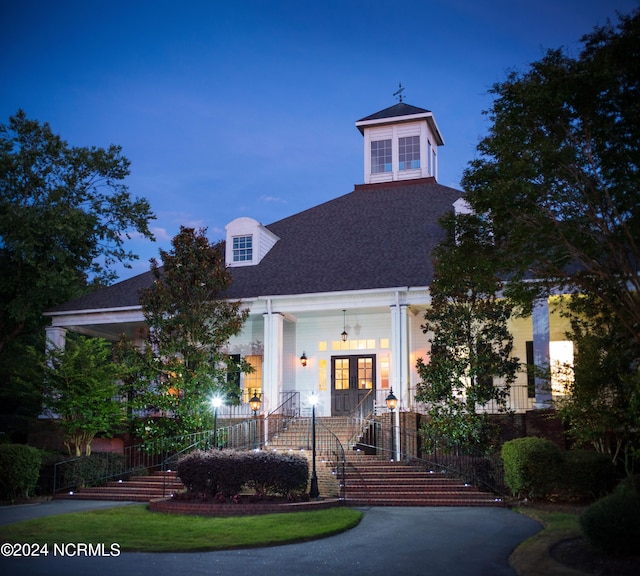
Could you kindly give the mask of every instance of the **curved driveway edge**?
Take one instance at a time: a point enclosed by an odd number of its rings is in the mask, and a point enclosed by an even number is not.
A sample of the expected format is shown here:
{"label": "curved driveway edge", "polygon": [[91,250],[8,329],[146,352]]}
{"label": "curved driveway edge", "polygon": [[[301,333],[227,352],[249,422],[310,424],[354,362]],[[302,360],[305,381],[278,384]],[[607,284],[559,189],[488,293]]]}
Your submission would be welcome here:
{"label": "curved driveway edge", "polygon": [[123,553],[116,557],[74,557],[0,558],[1,573],[15,575],[70,576],[74,575],[109,576],[172,575],[187,573],[191,576],[208,575],[259,576],[397,576],[447,575],[456,576],[515,576],[515,571],[509,565],[509,556],[519,543],[540,531],[540,524],[528,517],[504,508],[460,507],[374,507],[362,508],[365,516],[356,528],[335,536],[310,542],[255,549],[194,553]]}

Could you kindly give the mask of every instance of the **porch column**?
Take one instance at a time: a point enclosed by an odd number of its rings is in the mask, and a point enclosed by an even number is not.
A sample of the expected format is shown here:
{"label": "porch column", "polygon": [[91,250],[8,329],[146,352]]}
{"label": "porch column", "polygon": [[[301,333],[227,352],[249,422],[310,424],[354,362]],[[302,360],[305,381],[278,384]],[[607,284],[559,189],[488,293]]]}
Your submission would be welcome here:
{"label": "porch column", "polygon": [[263,387],[262,410],[265,414],[278,407],[283,378],[283,334],[284,316],[279,313],[273,313],[270,311],[264,314],[264,348],[263,371]]}
{"label": "porch column", "polygon": [[409,319],[408,315],[409,311],[407,304],[404,304],[400,306],[400,388],[401,392],[398,412],[408,409],[408,404],[410,396],[409,384],[410,378],[410,371],[409,360],[410,356],[409,343]]}
{"label": "porch column", "polygon": [[395,455],[401,452],[400,412],[407,409],[410,396],[409,389],[409,360],[408,305],[398,303],[399,295],[396,295],[396,304],[391,306],[391,350],[392,372],[392,384],[394,388],[394,393],[398,400],[397,410],[392,411],[394,431],[393,437],[395,446],[393,448]]}
{"label": "porch column", "polygon": [[[534,305],[532,315],[533,337],[533,349],[534,363],[537,370],[548,371],[550,364],[550,355],[549,348],[550,336],[548,299],[544,298],[536,301]],[[551,406],[552,398],[549,380],[536,372],[535,379],[535,408],[547,408]]]}
{"label": "porch column", "polygon": [[394,393],[398,399],[398,408],[397,412],[408,409],[410,371],[409,360],[408,305],[404,304],[390,305],[391,315],[391,385],[394,389]]}
{"label": "porch column", "polygon": [[47,351],[49,351],[56,348],[63,349],[65,348],[66,340],[66,329],[61,327],[55,326],[49,326],[45,328],[46,336],[46,347]]}

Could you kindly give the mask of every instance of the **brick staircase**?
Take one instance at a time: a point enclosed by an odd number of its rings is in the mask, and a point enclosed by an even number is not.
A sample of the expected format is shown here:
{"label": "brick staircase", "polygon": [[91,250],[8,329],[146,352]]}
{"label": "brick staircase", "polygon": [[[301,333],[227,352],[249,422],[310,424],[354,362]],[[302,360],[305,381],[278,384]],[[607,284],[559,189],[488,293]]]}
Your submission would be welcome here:
{"label": "brick staircase", "polygon": [[[504,506],[503,502],[492,493],[480,491],[477,487],[465,484],[463,480],[451,478],[400,462],[390,462],[375,455],[368,455],[351,444],[357,437],[358,432],[347,418],[317,418],[317,424],[330,429],[340,440],[345,450],[346,468],[342,491],[333,462],[325,461],[321,452],[317,454],[317,473],[321,497],[336,497],[344,495],[347,504],[355,506]],[[300,419],[290,423],[289,428],[270,442],[269,449],[297,451],[311,459],[309,423],[308,419]]]}
{"label": "brick staircase", "polygon": [[[391,462],[374,455],[366,454],[351,443],[358,433],[347,418],[317,418],[317,435],[316,468],[321,498],[336,498],[344,496],[347,504],[354,506],[504,506],[503,502],[492,493],[482,491],[459,480],[400,462]],[[165,497],[185,489],[175,472],[157,472],[149,476],[134,477],[125,481],[110,482],[104,487],[83,488],[73,493],[58,494],[55,498],[64,498],[147,502],[152,499]],[[263,449],[300,454],[309,460],[310,468],[312,459],[310,418],[300,418],[289,423],[288,427],[271,440]],[[346,466],[344,478],[339,478],[334,462],[330,460],[330,455],[322,450],[322,440],[328,437],[324,428],[330,429],[339,439],[345,451]]]}
{"label": "brick staircase", "polygon": [[[286,452],[295,453],[307,458],[309,462],[310,470],[312,465],[312,441],[311,422],[310,418],[300,418],[290,422],[286,430],[282,431],[276,436],[272,438],[264,449],[279,452]],[[323,453],[321,440],[317,440],[319,446],[316,456],[316,468],[319,491],[322,498],[338,498],[341,493],[340,482],[336,474],[334,463],[329,459],[331,455]],[[344,446],[353,434],[347,418],[316,418],[318,439],[323,433],[322,428],[329,428],[338,438]]]}
{"label": "brick staircase", "polygon": [[81,488],[73,492],[56,494],[56,499],[71,499],[96,500],[147,502],[152,499],[159,498],[184,490],[184,486],[177,477],[175,471],[157,472],[148,476],[135,476],[128,480],[108,482],[105,486]]}
{"label": "brick staircase", "polygon": [[345,499],[347,504],[353,506],[504,506],[503,501],[490,492],[482,492],[477,487],[466,484],[461,479],[449,478],[440,473],[433,473],[404,463],[382,460],[376,456],[357,453],[349,456],[345,474]]}

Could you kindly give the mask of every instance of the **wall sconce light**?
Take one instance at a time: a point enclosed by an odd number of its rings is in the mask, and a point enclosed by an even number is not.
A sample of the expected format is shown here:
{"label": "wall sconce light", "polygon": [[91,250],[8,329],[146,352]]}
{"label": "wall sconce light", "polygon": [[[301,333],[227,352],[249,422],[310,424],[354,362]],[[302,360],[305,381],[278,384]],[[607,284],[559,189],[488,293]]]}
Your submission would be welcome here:
{"label": "wall sconce light", "polygon": [[307,365],[307,358],[305,353],[303,350],[302,356],[301,354],[300,360],[302,367],[306,367]]}
{"label": "wall sconce light", "polygon": [[343,310],[343,332],[341,333],[342,341],[346,343],[348,336],[348,334],[346,330],[346,310]]}

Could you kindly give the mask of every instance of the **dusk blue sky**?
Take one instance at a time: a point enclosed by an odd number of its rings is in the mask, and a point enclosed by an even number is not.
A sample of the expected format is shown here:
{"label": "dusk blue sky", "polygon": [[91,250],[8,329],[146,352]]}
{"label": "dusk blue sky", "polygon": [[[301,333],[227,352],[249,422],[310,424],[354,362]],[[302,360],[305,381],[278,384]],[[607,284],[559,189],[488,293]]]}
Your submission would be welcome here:
{"label": "dusk blue sky", "polygon": [[482,112],[492,105],[488,89],[505,78],[509,70],[524,71],[548,49],[563,47],[577,57],[580,36],[639,7],[640,0],[442,0],[242,1],[0,0],[0,124],[21,108],[31,118],[46,122],[70,144],[80,146],[119,144],[132,163],[128,185],[132,195],[147,198],[158,219],[151,223],[158,242],[133,240],[127,245],[141,256],[132,270],[121,270],[121,279],[149,269],[148,259],[167,247],[180,226],[207,227],[210,240],[223,239],[225,225],[239,216],[250,216],[266,225],[349,192],[363,180],[363,140],[354,122],[397,102],[393,95],[401,81],[406,103],[433,111],[446,144],[439,149],[439,183],[458,188],[461,176],[489,125]]}

